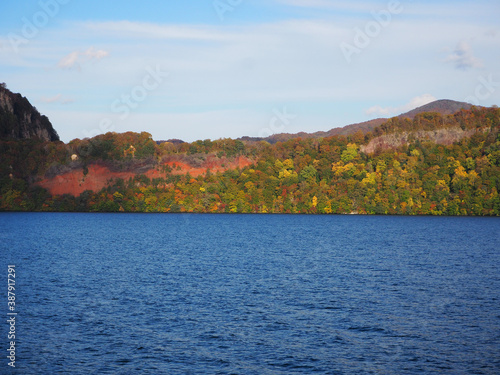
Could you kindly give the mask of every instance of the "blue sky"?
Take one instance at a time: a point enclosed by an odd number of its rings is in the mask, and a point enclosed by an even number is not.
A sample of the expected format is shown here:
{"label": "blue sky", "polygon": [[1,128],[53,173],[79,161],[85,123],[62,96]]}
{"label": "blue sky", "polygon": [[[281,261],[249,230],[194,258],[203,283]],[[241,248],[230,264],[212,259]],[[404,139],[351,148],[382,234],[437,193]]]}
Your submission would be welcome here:
{"label": "blue sky", "polygon": [[319,131],[380,117],[390,117],[437,99],[452,99],[487,106],[500,103],[500,28],[498,24],[499,1],[363,1],[357,2],[326,0],[198,0],[172,1],[41,0],[20,2],[4,1],[0,4],[0,81],[13,91],[22,93],[44,114],[48,116],[64,142],[108,131],[148,131],[156,139],[180,138],[187,141],[245,136],[266,136],[276,132]]}

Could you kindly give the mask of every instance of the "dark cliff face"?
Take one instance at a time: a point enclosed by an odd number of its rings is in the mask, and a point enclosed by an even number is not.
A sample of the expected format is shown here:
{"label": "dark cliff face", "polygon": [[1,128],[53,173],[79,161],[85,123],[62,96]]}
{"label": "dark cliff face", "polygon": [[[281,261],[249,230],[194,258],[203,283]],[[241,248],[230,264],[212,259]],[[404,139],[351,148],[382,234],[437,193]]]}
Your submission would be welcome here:
{"label": "dark cliff face", "polygon": [[5,84],[0,84],[0,138],[7,139],[26,139],[37,138],[44,141],[60,141],[59,136],[46,116],[41,115],[29,102],[26,98],[18,94],[13,93],[5,87]]}

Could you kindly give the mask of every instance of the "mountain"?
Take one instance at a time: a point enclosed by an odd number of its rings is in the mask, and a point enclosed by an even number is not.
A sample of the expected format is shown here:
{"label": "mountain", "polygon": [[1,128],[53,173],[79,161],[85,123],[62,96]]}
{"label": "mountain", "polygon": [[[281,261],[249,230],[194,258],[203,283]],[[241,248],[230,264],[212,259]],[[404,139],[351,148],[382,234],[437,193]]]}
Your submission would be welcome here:
{"label": "mountain", "polygon": [[[312,133],[308,133],[302,132],[293,134],[287,133],[274,134],[266,138],[256,138],[244,137],[239,139],[243,141],[266,141],[272,144],[279,142],[283,142],[295,138],[302,138],[306,139],[311,138],[321,138],[339,135],[350,135],[360,131],[365,134],[371,131],[388,120],[388,118],[378,118],[368,121],[349,125],[342,127],[334,128],[328,131],[320,131]],[[418,114],[426,112],[436,112],[446,116],[457,112],[462,109],[469,110],[472,106],[471,104],[463,102],[459,102],[451,100],[438,100],[402,114],[396,117],[413,119]]]}
{"label": "mountain", "polygon": [[[298,133],[303,137],[276,144],[228,139],[209,140],[186,143],[176,140],[156,143],[147,132],[108,133],[85,139],[76,139],[66,144],[62,142],[43,142],[26,139],[0,139],[0,211],[169,212],[224,213],[400,214],[405,215],[469,215],[500,216],[500,109],[480,107],[461,109],[469,104],[446,101],[439,101],[390,119],[368,132],[381,119],[332,130],[330,132],[360,132],[348,137],[336,136],[318,138],[306,133]],[[16,99],[26,106],[27,100],[3,90],[3,112],[14,118]]]}
{"label": "mountain", "polygon": [[397,117],[402,118],[406,118],[413,119],[417,115],[421,113],[428,112],[435,112],[439,113],[443,115],[448,115],[453,114],[463,109],[468,110],[472,108],[472,104],[450,100],[443,99],[445,100],[438,100],[417,108],[406,113],[402,114]]}
{"label": "mountain", "polygon": [[32,106],[28,100],[19,94],[15,94],[6,88],[5,82],[0,85],[0,138],[9,139],[28,139],[37,138],[43,141],[60,141],[59,137],[48,118],[40,114],[36,108]]}
{"label": "mountain", "polygon": [[270,142],[269,143],[273,144],[279,141],[284,141],[295,138],[321,138],[334,136],[339,135],[347,135],[354,134],[359,131],[366,133],[372,130],[383,123],[388,120],[384,118],[378,118],[371,120],[365,122],[353,124],[342,127],[332,129],[328,131],[320,131],[312,133],[307,133],[303,132],[292,134],[285,133],[273,135],[263,140]]}

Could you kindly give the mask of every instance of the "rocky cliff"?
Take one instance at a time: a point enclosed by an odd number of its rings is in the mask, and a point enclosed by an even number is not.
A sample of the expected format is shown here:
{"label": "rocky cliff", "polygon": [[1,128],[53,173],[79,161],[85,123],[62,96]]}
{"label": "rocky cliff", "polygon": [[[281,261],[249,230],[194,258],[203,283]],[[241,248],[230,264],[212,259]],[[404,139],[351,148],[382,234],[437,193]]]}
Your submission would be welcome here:
{"label": "rocky cliff", "polygon": [[0,138],[7,139],[26,139],[37,138],[43,141],[57,141],[61,140],[47,117],[40,114],[35,107],[33,107],[27,99],[19,94],[16,94],[7,89],[3,82],[0,86]]}
{"label": "rocky cliff", "polygon": [[483,129],[462,129],[459,127],[452,127],[450,128],[440,129],[425,131],[407,131],[396,133],[387,134],[373,138],[367,145],[362,145],[359,149],[363,152],[369,154],[379,151],[384,151],[397,148],[403,146],[407,146],[413,141],[418,140],[422,142],[428,141],[443,145],[450,145],[474,134],[479,131],[483,132],[488,130],[487,128]]}

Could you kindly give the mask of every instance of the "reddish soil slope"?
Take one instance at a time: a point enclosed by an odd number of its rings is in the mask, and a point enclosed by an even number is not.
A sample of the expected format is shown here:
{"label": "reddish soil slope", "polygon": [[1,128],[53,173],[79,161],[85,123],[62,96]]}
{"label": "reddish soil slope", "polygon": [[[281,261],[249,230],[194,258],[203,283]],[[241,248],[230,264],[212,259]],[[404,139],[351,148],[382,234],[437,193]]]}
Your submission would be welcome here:
{"label": "reddish soil slope", "polygon": [[[122,179],[126,181],[137,174],[133,172],[117,172],[111,171],[108,167],[97,164],[92,164],[88,166],[88,172],[85,176],[82,169],[78,169],[49,178],[45,178],[36,184],[46,189],[53,195],[58,195],[69,194],[75,196],[79,196],[83,191],[90,190],[96,192],[108,186],[118,179]],[[205,174],[209,169],[211,173],[223,172],[230,169],[243,168],[252,164],[251,160],[245,157],[239,157],[231,161],[224,159],[220,159],[213,157],[209,157],[196,167],[185,162],[173,160],[163,162],[155,168],[142,173],[150,179],[166,177],[167,173],[163,171],[163,166],[170,166],[172,170],[170,174],[180,175],[189,173],[193,177]]]}

